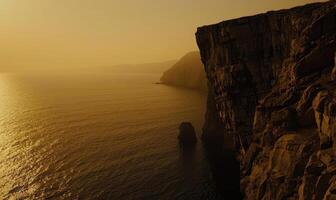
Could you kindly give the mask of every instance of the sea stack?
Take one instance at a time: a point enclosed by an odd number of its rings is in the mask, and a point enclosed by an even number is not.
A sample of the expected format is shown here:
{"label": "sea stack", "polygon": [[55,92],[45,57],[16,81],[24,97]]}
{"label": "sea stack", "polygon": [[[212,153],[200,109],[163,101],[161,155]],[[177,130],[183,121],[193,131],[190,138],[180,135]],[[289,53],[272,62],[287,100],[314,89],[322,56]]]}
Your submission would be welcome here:
{"label": "sea stack", "polygon": [[194,128],[192,124],[189,122],[182,122],[180,126],[179,127],[179,133],[178,137],[180,146],[182,148],[190,148],[194,147],[197,141],[196,133]]}

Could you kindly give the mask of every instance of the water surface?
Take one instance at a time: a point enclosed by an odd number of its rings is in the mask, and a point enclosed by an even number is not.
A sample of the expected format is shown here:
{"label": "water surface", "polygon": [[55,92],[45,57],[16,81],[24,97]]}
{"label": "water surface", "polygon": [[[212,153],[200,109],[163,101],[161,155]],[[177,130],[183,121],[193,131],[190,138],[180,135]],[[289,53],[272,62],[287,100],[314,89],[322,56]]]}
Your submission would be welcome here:
{"label": "water surface", "polygon": [[216,198],[209,169],[199,143],[193,157],[187,159],[180,154],[176,139],[178,125],[182,121],[191,121],[200,135],[205,107],[205,95],[194,91],[154,84],[160,77],[156,74],[105,74],[84,73],[80,74],[55,74],[51,75],[41,74],[28,75],[18,74],[0,74],[0,199],[163,199],[195,199]]}

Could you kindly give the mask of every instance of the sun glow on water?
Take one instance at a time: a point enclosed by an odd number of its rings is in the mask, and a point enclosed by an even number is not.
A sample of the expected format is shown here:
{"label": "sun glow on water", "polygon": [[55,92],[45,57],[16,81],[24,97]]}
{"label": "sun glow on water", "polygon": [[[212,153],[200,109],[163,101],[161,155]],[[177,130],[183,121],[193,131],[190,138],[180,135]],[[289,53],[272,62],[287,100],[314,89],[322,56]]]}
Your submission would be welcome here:
{"label": "sun glow on water", "polygon": [[[199,148],[194,171],[198,175],[191,180],[184,176],[182,163],[180,159],[176,141],[177,128],[179,123],[185,120],[193,122],[199,133],[203,121],[205,100],[204,96],[196,92],[161,85],[151,84],[160,78],[155,75],[87,75],[81,74],[72,76],[66,75],[49,76],[0,74],[0,199],[44,199],[49,197],[71,199],[86,197],[94,199],[122,199],[133,198],[140,199],[160,197],[172,197],[177,194],[197,198],[203,194],[192,191],[211,192],[209,169],[203,159],[202,152]],[[206,189],[194,189],[201,187]]]}

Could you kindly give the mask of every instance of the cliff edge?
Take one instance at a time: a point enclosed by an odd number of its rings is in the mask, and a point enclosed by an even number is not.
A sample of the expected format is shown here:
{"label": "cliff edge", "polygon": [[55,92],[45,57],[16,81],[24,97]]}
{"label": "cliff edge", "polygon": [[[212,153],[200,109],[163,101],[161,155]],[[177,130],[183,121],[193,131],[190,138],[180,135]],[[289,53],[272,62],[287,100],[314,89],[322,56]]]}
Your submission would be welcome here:
{"label": "cliff edge", "polygon": [[336,0],[323,3],[316,3],[290,9],[270,12],[253,16],[226,21],[213,25],[198,28],[196,36],[209,85],[208,110],[203,134],[207,141],[211,142],[211,138],[219,138],[221,134],[232,139],[241,165],[241,189],[247,199],[279,200],[284,199],[336,199],[336,68],[335,64],[336,36]]}

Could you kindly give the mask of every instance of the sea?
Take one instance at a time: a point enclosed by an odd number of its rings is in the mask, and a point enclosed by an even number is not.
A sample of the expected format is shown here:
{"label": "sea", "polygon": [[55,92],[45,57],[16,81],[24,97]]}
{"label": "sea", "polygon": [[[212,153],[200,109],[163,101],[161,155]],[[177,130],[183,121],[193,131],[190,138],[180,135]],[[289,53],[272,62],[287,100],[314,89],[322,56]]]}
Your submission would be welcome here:
{"label": "sea", "polygon": [[193,200],[204,199],[221,199],[216,191],[211,172],[200,140],[192,153],[187,156],[180,151],[177,139],[179,124],[184,121],[192,122],[200,139],[206,104],[206,95],[198,91],[156,84],[161,74],[141,73],[55,73],[0,73],[0,199],[97,199],[126,200],[189,199]]}

